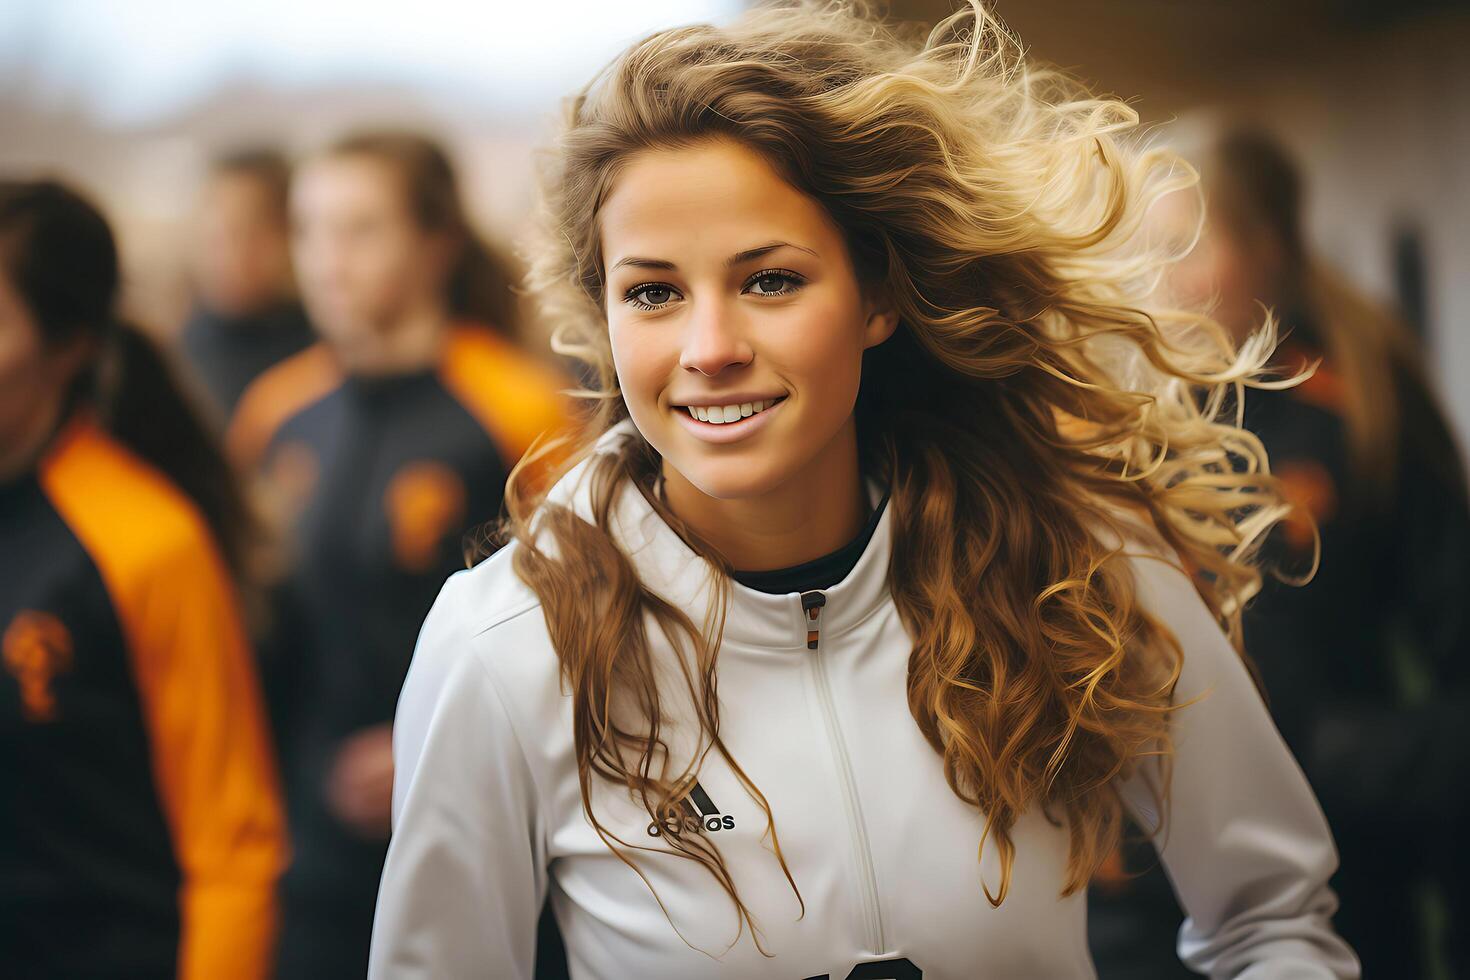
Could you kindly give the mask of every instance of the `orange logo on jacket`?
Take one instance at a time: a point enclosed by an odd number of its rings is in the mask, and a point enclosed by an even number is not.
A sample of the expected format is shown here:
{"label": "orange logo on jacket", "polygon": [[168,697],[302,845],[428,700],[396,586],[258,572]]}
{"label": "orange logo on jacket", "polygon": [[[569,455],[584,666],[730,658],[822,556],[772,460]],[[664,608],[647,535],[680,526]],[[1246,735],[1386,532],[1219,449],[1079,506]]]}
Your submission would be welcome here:
{"label": "orange logo on jacket", "polygon": [[400,567],[409,572],[425,572],[433,568],[445,535],[463,528],[466,492],[462,480],[454,470],[440,462],[420,461],[404,466],[391,479],[385,492],[385,507],[389,521],[394,559]]}
{"label": "orange logo on jacket", "polygon": [[2,640],[4,665],[17,678],[24,715],[28,721],[40,722],[53,721],[56,716],[56,703],[51,681],[57,674],[72,667],[72,639],[64,624],[51,613],[26,610],[17,614],[5,632]]}
{"label": "orange logo on jacket", "polygon": [[284,525],[297,519],[310,499],[320,474],[320,464],[314,450],[305,443],[295,440],[286,442],[273,452],[265,470],[265,494],[273,513]]}

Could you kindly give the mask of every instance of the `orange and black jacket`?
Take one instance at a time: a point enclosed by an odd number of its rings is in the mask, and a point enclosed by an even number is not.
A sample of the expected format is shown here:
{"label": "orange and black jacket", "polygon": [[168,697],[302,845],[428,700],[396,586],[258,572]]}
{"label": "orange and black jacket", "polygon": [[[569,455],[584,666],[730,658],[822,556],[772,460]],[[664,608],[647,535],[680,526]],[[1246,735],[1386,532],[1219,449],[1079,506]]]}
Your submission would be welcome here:
{"label": "orange and black jacket", "polygon": [[370,918],[385,842],[359,839],[331,817],[322,799],[322,786],[340,741],[357,731],[390,723],[420,627],[446,576],[464,567],[464,534],[498,515],[509,470],[538,436],[560,428],[566,419],[562,379],[498,335],[472,325],[451,329],[437,364],[415,373],[369,378],[343,373],[326,344],[314,346],[267,371],[246,392],[229,430],[229,447],[238,464],[257,472],[293,522],[294,567],[276,602],[279,637],[272,645],[269,687],[281,742],[296,859],[285,883],[287,900],[332,903],[355,894]]}
{"label": "orange and black jacket", "polygon": [[287,853],[282,807],[259,689],[234,587],[209,529],[192,503],[165,478],[108,436],[83,411],[65,424],[33,471],[0,486],[0,630],[3,634],[3,668],[0,672],[0,766],[6,786],[0,828],[0,974],[13,977],[100,976],[252,978],[268,976],[277,926],[275,886]]}
{"label": "orange and black jacket", "polygon": [[[1447,900],[1453,976],[1470,969],[1470,892],[1465,882],[1470,860],[1464,829],[1470,816],[1470,795],[1465,778],[1470,738],[1470,516],[1463,473],[1444,419],[1422,384],[1395,370],[1400,416],[1392,495],[1370,494],[1348,451],[1345,380],[1327,360],[1307,382],[1285,391],[1253,393],[1246,401],[1246,425],[1261,437],[1288,498],[1311,515],[1321,535],[1321,562],[1313,581],[1297,589],[1269,579],[1244,616],[1245,640],[1270,699],[1273,716],[1311,781],[1334,831],[1342,863],[1333,883],[1342,903],[1335,924],[1360,955],[1364,975],[1429,976],[1415,917],[1424,883],[1434,881]],[[1278,526],[1267,545],[1271,558],[1292,572],[1306,571],[1311,558],[1311,530],[1299,519]],[[1304,318],[1298,318],[1296,334],[1278,354],[1290,369],[1323,357]]]}
{"label": "orange and black jacket", "polygon": [[[1311,378],[1285,390],[1251,390],[1245,400],[1244,424],[1261,438],[1284,494],[1299,510],[1270,534],[1265,551],[1271,565],[1297,576],[1311,570],[1314,523],[1320,535],[1320,566],[1309,584],[1293,587],[1269,577],[1243,616],[1245,646],[1260,675],[1275,723],[1314,787],[1334,833],[1341,865],[1332,882],[1342,904],[1334,923],[1361,958],[1364,976],[1428,976],[1417,920],[1418,893],[1425,881],[1439,881],[1453,922],[1447,932],[1460,973],[1470,964],[1470,853],[1463,830],[1470,815],[1470,794],[1464,776],[1470,732],[1470,517],[1463,481],[1438,476],[1442,469],[1459,469],[1453,451],[1443,418],[1420,383],[1395,373],[1402,414],[1392,498],[1371,496],[1349,457],[1345,380],[1314,342],[1309,320],[1291,317],[1295,335],[1277,351],[1277,363],[1290,374],[1321,360]],[[1135,879],[1107,881],[1095,890],[1088,914],[1095,962],[1102,977],[1183,976],[1170,947],[1182,915],[1152,855],[1142,845],[1129,851],[1129,871],[1151,870]]]}
{"label": "orange and black jacket", "polygon": [[229,316],[198,308],[189,317],[179,338],[179,349],[222,421],[231,417],[243,392],[263,372],[316,342],[313,330],[300,303],[293,300],[282,302],[263,311],[240,316]]}

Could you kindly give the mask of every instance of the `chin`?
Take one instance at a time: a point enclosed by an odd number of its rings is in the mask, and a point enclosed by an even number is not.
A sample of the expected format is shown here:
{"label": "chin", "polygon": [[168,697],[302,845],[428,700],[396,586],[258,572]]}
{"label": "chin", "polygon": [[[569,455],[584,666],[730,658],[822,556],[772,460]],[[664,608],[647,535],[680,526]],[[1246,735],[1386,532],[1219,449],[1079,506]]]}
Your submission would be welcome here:
{"label": "chin", "polygon": [[719,460],[707,459],[686,460],[666,458],[667,463],[697,489],[708,497],[723,500],[735,500],[762,496],[778,488],[789,479],[792,468],[780,465],[775,461],[754,460],[742,455]]}

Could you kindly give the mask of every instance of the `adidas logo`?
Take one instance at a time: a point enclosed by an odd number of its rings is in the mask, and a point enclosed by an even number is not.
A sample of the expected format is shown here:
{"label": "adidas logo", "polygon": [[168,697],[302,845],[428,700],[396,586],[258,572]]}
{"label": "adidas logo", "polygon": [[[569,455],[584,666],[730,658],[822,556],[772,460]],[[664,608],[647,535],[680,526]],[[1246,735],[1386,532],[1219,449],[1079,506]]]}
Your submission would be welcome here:
{"label": "adidas logo", "polygon": [[696,781],[686,795],[679,800],[677,811],[672,809],[659,821],[650,822],[646,831],[650,837],[658,837],[665,834],[674,835],[685,833],[712,833],[736,828],[733,815],[720,813],[710,797]]}

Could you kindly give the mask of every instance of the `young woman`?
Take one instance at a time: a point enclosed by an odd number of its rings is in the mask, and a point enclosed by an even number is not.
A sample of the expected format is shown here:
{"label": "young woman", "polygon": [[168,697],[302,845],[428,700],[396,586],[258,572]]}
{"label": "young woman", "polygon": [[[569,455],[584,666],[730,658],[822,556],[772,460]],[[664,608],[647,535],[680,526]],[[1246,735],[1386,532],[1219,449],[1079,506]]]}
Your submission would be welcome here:
{"label": "young woman", "polygon": [[388,834],[392,768],[390,725],[417,631],[446,575],[463,565],[465,530],[498,515],[507,473],[539,433],[560,425],[559,379],[521,352],[509,336],[513,295],[465,220],[449,160],[433,143],[409,134],[365,133],[345,138],[301,166],[292,193],[297,278],[322,342],[265,374],[246,392],[230,431],[231,445],[240,461],[264,474],[294,532],[295,564],[279,598],[280,642],[273,651],[272,688],[283,739],[295,858],[284,882],[285,921],[280,968],[282,977],[360,977],[365,973],[374,899]]}
{"label": "young woman", "polygon": [[[1280,310],[1285,338],[1272,360],[1287,375],[1314,365],[1312,377],[1292,388],[1252,392],[1245,400],[1244,424],[1261,437],[1284,491],[1309,519],[1285,521],[1271,536],[1266,549],[1287,572],[1310,572],[1320,536],[1320,566],[1310,583],[1296,589],[1271,580],[1244,615],[1244,645],[1259,668],[1274,718],[1321,799],[1343,860],[1332,884],[1342,903],[1334,924],[1358,952],[1366,975],[1429,976],[1434,972],[1427,959],[1422,894],[1432,880],[1450,900],[1449,947],[1453,976],[1470,970],[1465,923],[1470,852],[1461,829],[1470,815],[1465,784],[1470,635],[1470,511],[1461,459],[1406,327],[1359,294],[1311,252],[1303,226],[1304,182],[1286,151],[1264,132],[1241,128],[1220,133],[1200,162],[1210,215],[1198,246],[1171,270],[1168,285],[1183,301],[1217,300],[1217,318],[1243,339],[1259,302]],[[1161,874],[1135,880],[1125,895],[1098,902],[1090,922],[1158,920],[1169,915],[1147,907],[1148,892],[1167,897]],[[1198,226],[1198,200],[1173,195],[1156,212],[1160,224],[1192,237]],[[1383,848],[1388,839],[1412,841],[1411,847]]]}
{"label": "young woman", "polygon": [[[1151,267],[1131,235],[1151,197],[1169,187],[1167,160],[1135,154],[1119,140],[1134,115],[1024,64],[1017,45],[974,4],[918,44],[841,4],[758,8],[729,26],[668,30],[635,45],[574,100],[548,182],[549,231],[531,278],[561,330],[562,346],[588,359],[600,381],[588,452],[542,501],[512,481],[512,544],[447,584],[424,626],[396,719],[395,833],[380,888],[372,976],[530,976],[537,908],[549,891],[575,977],[1087,977],[1083,887],[1116,840],[1125,807],[1147,822],[1191,917],[1178,946],[1189,965],[1215,976],[1356,976],[1355,957],[1330,928],[1334,850],[1324,819],[1226,633],[1259,580],[1247,557],[1282,510],[1255,440],[1199,410],[1261,366],[1269,330],[1237,352],[1217,325],[1196,315],[1144,311]],[[1255,464],[1237,476],[1231,454]]]}
{"label": "young woman", "polygon": [[53,182],[0,184],[0,697],[0,762],[8,787],[0,813],[0,957],[9,976],[267,977],[276,931],[275,885],[286,855],[284,823],[262,705],[236,591],[251,522],[225,463],[150,342],[114,317],[120,274],[113,237],[103,217],[75,193]]}

